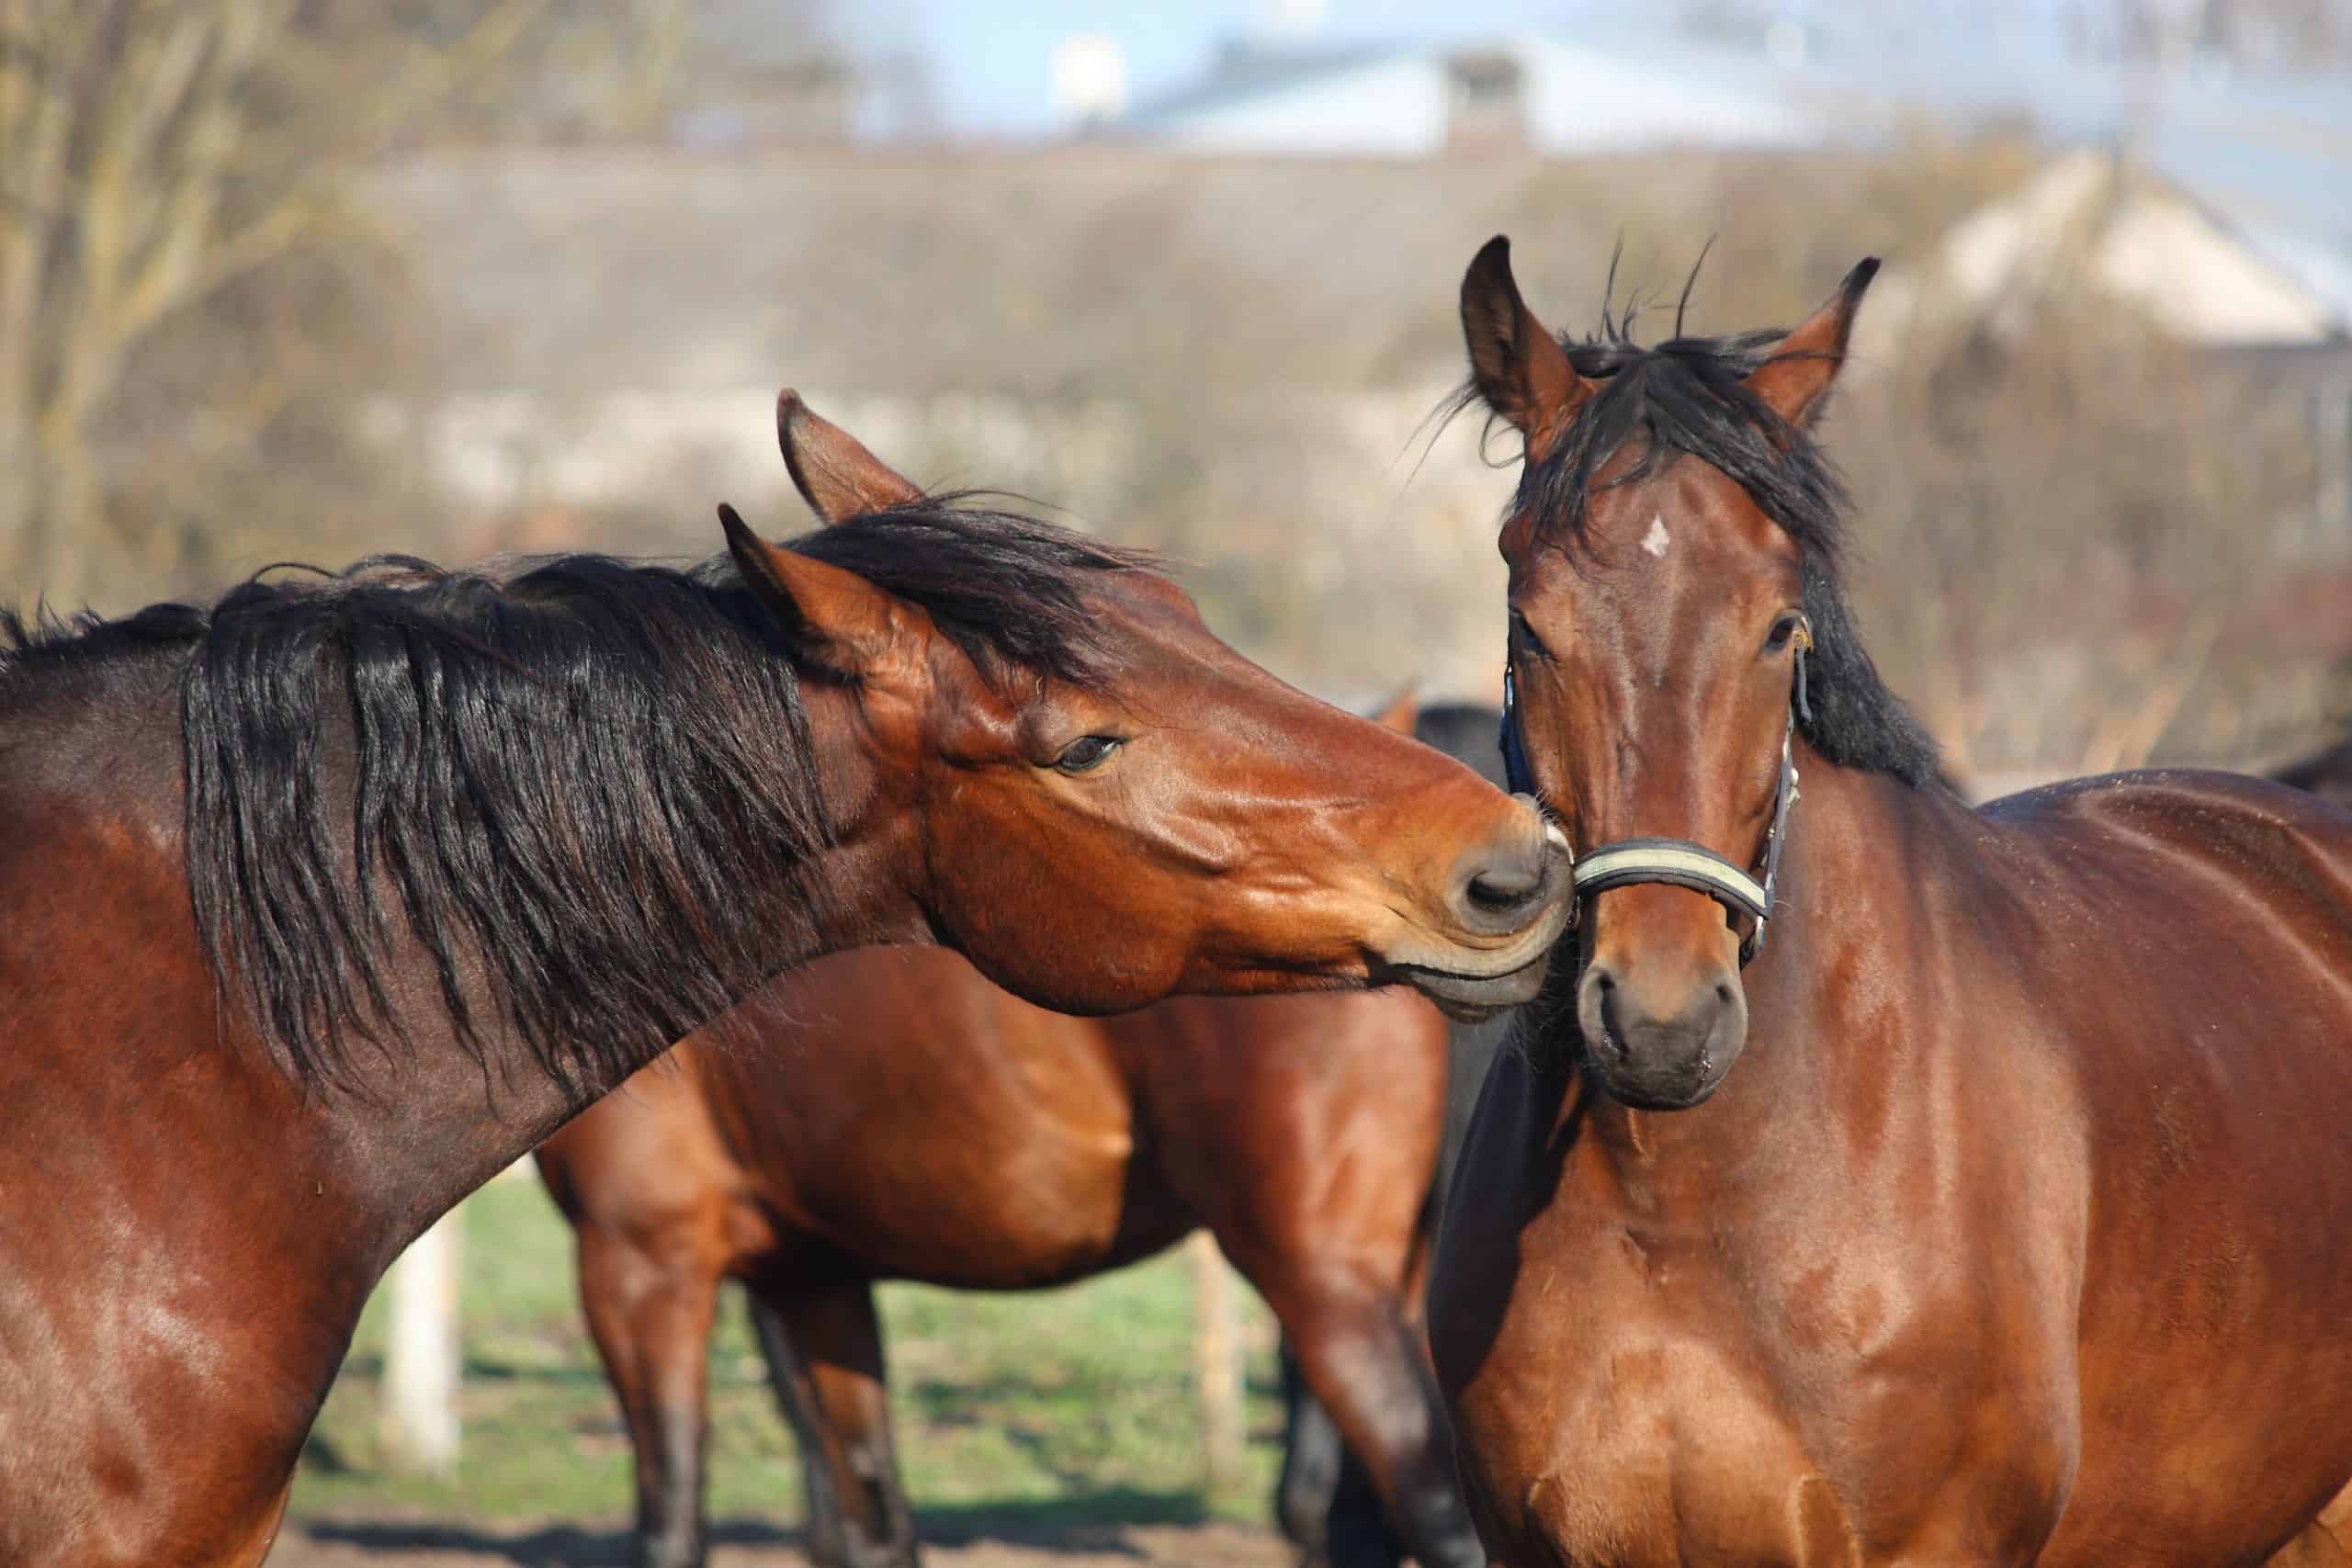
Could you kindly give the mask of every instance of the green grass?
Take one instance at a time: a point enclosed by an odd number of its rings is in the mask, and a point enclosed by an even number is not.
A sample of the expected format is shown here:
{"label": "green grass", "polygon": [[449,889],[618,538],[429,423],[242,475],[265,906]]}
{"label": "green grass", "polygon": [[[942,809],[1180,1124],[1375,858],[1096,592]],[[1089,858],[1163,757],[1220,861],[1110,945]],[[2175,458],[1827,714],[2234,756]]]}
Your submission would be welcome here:
{"label": "green grass", "polygon": [[[927,1528],[952,1531],[959,1520],[1060,1524],[1177,1522],[1212,1516],[1263,1520],[1278,1458],[1272,1324],[1260,1303],[1243,1292],[1250,1438],[1241,1483],[1221,1496],[1203,1495],[1197,1406],[1193,1389],[1191,1280],[1182,1255],[1173,1254],[1065,1290],[990,1296],[893,1284],[880,1290],[899,1453],[910,1495]],[[623,1521],[633,1510],[629,1451],[615,1402],[585,1333],[573,1287],[571,1234],[535,1179],[494,1183],[466,1204],[462,1258],[466,1367],[462,1462],[452,1481],[397,1474],[385,1465],[378,1432],[384,1302],[371,1301],[306,1453],[291,1502],[297,1519],[389,1515],[503,1521]],[[711,1515],[787,1526],[799,1515],[799,1472],[789,1436],[774,1405],[738,1292],[729,1288],[712,1349]]]}

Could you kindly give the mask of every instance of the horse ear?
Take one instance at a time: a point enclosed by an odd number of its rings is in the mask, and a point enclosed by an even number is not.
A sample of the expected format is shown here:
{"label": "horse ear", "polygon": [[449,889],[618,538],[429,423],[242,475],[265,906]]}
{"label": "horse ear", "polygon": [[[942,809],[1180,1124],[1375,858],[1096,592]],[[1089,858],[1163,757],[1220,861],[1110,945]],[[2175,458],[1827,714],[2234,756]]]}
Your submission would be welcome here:
{"label": "horse ear", "polygon": [[776,616],[800,666],[844,680],[856,681],[883,660],[897,636],[891,595],[855,574],[797,552],[773,546],[756,536],[730,505],[721,503],[718,508],[730,554],[744,581]]}
{"label": "horse ear", "polygon": [[812,412],[795,389],[786,389],[777,396],[776,419],[779,446],[795,485],[812,509],[827,525],[922,500],[924,491],[882,462],[847,432]]}
{"label": "horse ear", "polygon": [[1766,362],[1746,378],[1747,389],[1792,426],[1807,428],[1818,416],[1845,358],[1859,305],[1882,264],[1871,256],[1852,269],[1829,300],[1778,344]]}
{"label": "horse ear", "polygon": [[1557,338],[1535,317],[1523,301],[1510,269],[1509,239],[1498,234],[1479,251],[1463,277],[1460,310],[1475,388],[1488,407],[1522,432],[1528,460],[1536,461],[1549,452],[1592,389],[1591,383],[1577,375]]}
{"label": "horse ear", "polygon": [[1409,682],[1373,716],[1373,721],[1396,733],[1411,738],[1414,734],[1419,716],[1418,682]]}

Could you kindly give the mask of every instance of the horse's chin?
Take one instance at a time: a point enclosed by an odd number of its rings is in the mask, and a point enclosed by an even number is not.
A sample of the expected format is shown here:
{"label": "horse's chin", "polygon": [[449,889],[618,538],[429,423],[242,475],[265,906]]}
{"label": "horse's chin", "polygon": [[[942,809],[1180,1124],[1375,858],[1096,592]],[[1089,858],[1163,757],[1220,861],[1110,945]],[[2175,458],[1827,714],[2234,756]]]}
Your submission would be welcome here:
{"label": "horse's chin", "polygon": [[1694,1109],[1711,1100],[1729,1076],[1732,1063],[1726,1063],[1688,1085],[1648,1083],[1635,1074],[1613,1072],[1588,1049],[1581,1063],[1583,1070],[1608,1097],[1630,1110],[1652,1112],[1669,1112]]}
{"label": "horse's chin", "polygon": [[1479,976],[1409,964],[1398,966],[1395,976],[1418,987],[1447,1018],[1461,1023],[1479,1023],[1532,1001],[1540,992],[1551,956],[1547,948],[1522,967],[1498,976]]}

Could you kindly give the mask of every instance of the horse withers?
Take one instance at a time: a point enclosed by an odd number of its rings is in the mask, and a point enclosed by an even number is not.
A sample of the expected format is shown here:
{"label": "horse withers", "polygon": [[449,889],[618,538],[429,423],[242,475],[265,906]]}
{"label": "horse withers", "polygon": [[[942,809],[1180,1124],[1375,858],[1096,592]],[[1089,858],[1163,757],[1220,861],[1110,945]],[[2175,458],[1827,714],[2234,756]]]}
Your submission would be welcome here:
{"label": "horse withers", "polygon": [[436,1216],[651,1058],[797,963],[877,939],[950,943],[999,982],[1053,1007],[1116,1010],[1183,991],[1261,992],[1408,980],[1460,1009],[1494,1009],[1532,989],[1561,919],[1559,859],[1538,816],[1451,760],[1294,692],[1219,644],[1180,590],[1139,558],[1045,524],[926,497],[787,394],[780,431],[796,476],[836,525],[779,548],[729,517],[729,553],[691,572],[582,555],[463,573],[391,558],[318,580],[257,580],[208,608],[161,605],[120,620],[6,629],[0,667],[0,1559],[17,1564],[249,1564],[268,1550],[300,1448],[383,1268]]}
{"label": "horse withers", "polygon": [[2170,770],[2076,781],[1971,809],[1934,782],[1934,749],[1874,673],[1840,587],[1841,498],[1815,434],[1871,266],[1794,332],[1638,344],[1615,329],[1585,343],[1556,340],[1522,303],[1499,240],[1473,262],[1461,296],[1476,397],[1523,434],[1527,458],[1504,525],[1515,750],[1579,857],[1574,944],[1487,1083],[1436,1256],[1430,1327],[1474,1513],[1495,1556],[1512,1564],[2243,1564],[2346,1561],[2320,1513],[2352,1476],[2352,818],[2272,782]]}

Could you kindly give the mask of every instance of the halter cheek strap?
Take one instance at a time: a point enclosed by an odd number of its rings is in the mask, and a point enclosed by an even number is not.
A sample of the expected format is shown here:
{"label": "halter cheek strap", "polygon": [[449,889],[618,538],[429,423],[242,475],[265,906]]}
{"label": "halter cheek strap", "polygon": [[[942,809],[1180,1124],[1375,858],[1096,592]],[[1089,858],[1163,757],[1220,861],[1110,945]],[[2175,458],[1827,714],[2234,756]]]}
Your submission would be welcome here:
{"label": "halter cheek strap", "polygon": [[[1702,844],[1667,837],[1633,837],[1598,847],[1575,861],[1573,883],[1577,903],[1615,887],[1648,883],[1679,886],[1708,896],[1754,922],[1739,951],[1743,966],[1762,949],[1791,811],[1800,794],[1792,744],[1799,718],[1811,722],[1806,682],[1806,656],[1812,645],[1809,625],[1800,620],[1797,631],[1792,701],[1784,728],[1772,812],[1760,854],[1760,877]],[[1509,787],[1514,793],[1533,795],[1534,783],[1519,725],[1514,675],[1507,663],[1499,743]]]}

